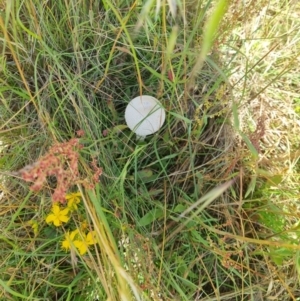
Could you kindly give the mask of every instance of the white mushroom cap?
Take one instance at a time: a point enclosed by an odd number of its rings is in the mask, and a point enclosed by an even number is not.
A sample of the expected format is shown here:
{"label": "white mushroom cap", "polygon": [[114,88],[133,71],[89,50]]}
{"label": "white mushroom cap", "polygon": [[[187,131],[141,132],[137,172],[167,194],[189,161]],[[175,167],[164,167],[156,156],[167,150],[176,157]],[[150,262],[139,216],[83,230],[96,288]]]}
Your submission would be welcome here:
{"label": "white mushroom cap", "polygon": [[130,101],[125,111],[125,119],[128,126],[132,131],[136,133],[138,139],[144,139],[148,135],[150,135],[158,131],[162,126],[165,120],[165,111],[160,102],[155,98],[151,96],[146,95],[142,95],[135,98]]}

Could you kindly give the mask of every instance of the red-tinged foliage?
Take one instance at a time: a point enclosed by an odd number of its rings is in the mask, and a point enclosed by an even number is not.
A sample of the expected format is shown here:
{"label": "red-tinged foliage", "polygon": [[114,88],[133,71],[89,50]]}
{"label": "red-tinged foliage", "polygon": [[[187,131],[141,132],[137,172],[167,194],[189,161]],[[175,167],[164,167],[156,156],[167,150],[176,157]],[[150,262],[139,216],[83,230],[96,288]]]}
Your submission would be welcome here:
{"label": "red-tinged foliage", "polygon": [[77,131],[76,134],[78,137],[83,137],[85,134],[84,130],[81,129]]}
{"label": "red-tinged foliage", "polygon": [[[66,142],[57,143],[52,146],[45,155],[41,157],[38,161],[21,169],[19,172],[22,178],[27,182],[34,182],[30,187],[31,190],[37,192],[41,190],[47,181],[47,177],[56,177],[57,185],[52,195],[53,202],[59,202],[63,203],[66,201],[65,197],[70,188],[77,183],[82,183],[88,189],[92,189],[98,181],[102,173],[102,168],[97,166],[96,158],[92,158],[91,167],[93,173],[92,177],[89,177],[82,181],[80,181],[80,177],[78,169],[79,152],[84,146],[79,142],[79,138],[73,138]],[[78,137],[84,136],[84,130],[80,130],[76,133]]]}
{"label": "red-tinged foliage", "polygon": [[92,176],[92,181],[93,183],[97,183],[99,181],[99,177],[100,177],[103,171],[102,168],[97,166],[97,162],[95,158],[94,157],[91,164],[94,172],[93,178]]}
{"label": "red-tinged foliage", "polygon": [[174,80],[174,74],[172,70],[169,70],[168,73],[168,78],[172,83]]}
{"label": "red-tinged foliage", "polygon": [[79,151],[82,147],[78,138],[73,138],[67,142],[54,144],[48,151],[47,154],[40,158],[36,163],[27,166],[20,171],[21,177],[28,182],[33,182],[30,188],[31,190],[36,192],[41,190],[47,179],[47,177],[52,176],[56,177],[57,181],[57,185],[52,196],[54,202],[65,202],[65,196],[70,187],[77,181],[79,176],[78,167]]}

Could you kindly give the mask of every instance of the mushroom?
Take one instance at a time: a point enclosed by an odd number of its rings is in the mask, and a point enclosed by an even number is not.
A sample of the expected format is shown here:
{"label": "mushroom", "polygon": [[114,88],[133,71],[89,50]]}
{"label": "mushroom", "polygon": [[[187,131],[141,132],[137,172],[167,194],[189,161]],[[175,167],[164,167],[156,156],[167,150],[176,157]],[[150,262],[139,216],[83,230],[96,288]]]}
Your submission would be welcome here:
{"label": "mushroom", "polygon": [[155,98],[151,96],[147,95],[141,95],[131,100],[127,106],[125,112],[125,118],[127,125],[137,136],[137,140],[144,140],[147,135],[150,135],[158,131],[162,126],[165,120],[165,111],[160,102]]}

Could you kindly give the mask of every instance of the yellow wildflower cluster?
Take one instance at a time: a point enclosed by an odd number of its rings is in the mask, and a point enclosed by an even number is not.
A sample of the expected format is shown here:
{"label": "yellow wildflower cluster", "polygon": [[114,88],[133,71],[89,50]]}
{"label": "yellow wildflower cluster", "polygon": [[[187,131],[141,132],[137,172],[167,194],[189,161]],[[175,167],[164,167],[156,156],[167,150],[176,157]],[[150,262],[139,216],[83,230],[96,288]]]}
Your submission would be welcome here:
{"label": "yellow wildflower cluster", "polygon": [[[84,255],[87,251],[89,246],[96,244],[96,236],[95,231],[88,231],[89,227],[87,222],[85,221],[81,223],[80,228],[73,231],[67,231],[61,245],[62,249],[67,251],[75,247],[78,251],[80,255]],[[62,207],[59,203],[55,202],[52,207],[51,212],[47,216],[45,220],[47,224],[52,224],[56,227],[59,227],[68,222],[72,213],[73,212],[78,210],[78,206],[81,200],[81,192],[76,192],[67,194],[65,198],[67,202],[65,207]],[[32,220],[29,224],[30,224],[36,236],[38,229],[37,222]]]}
{"label": "yellow wildflower cluster", "polygon": [[70,215],[70,212],[78,210],[78,205],[80,202],[81,193],[77,192],[75,193],[70,193],[66,195],[67,204],[67,208],[62,209],[58,203],[54,203],[52,207],[51,213],[46,217],[46,223],[49,223],[48,224],[52,223],[57,227],[61,226],[63,223],[67,223],[68,222],[70,218],[69,213]]}
{"label": "yellow wildflower cluster", "polygon": [[76,247],[80,255],[84,255],[87,251],[89,246],[95,244],[96,242],[96,235],[95,231],[91,231],[86,234],[77,229],[69,233],[69,232],[65,234],[65,238],[62,242],[62,249],[66,250],[66,251],[71,249],[72,247]]}
{"label": "yellow wildflower cluster", "polygon": [[80,202],[81,193],[79,192],[75,192],[77,193],[71,193],[67,194],[65,198],[66,198],[67,202],[67,207],[70,211],[74,211],[78,210],[78,206],[77,206]]}
{"label": "yellow wildflower cluster", "polygon": [[52,223],[57,227],[61,226],[63,223],[67,223],[69,220],[69,210],[68,208],[62,209],[61,208],[58,204],[53,204],[51,212],[46,218],[46,223],[50,224],[51,223]]}

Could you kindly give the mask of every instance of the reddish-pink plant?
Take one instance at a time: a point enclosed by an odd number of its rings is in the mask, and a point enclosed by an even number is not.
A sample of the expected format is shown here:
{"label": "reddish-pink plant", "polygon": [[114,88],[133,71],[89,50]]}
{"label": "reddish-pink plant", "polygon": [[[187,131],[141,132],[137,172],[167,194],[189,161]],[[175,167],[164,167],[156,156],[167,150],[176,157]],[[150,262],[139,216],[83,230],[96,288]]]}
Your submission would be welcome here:
{"label": "reddish-pink plant", "polygon": [[97,183],[99,181],[99,177],[101,176],[103,171],[102,168],[97,166],[97,162],[95,157],[94,157],[91,164],[92,168],[94,172],[94,174],[92,178],[92,182],[95,183]]}
{"label": "reddish-pink plant", "polygon": [[83,146],[79,142],[79,138],[74,138],[65,143],[58,143],[52,146],[45,155],[32,165],[29,165],[20,170],[21,177],[28,182],[33,182],[30,188],[33,191],[37,191],[41,190],[48,177],[53,175],[57,180],[57,185],[52,196],[54,202],[65,202],[65,196],[70,187],[73,186],[78,179],[79,175],[78,168],[79,151]]}

